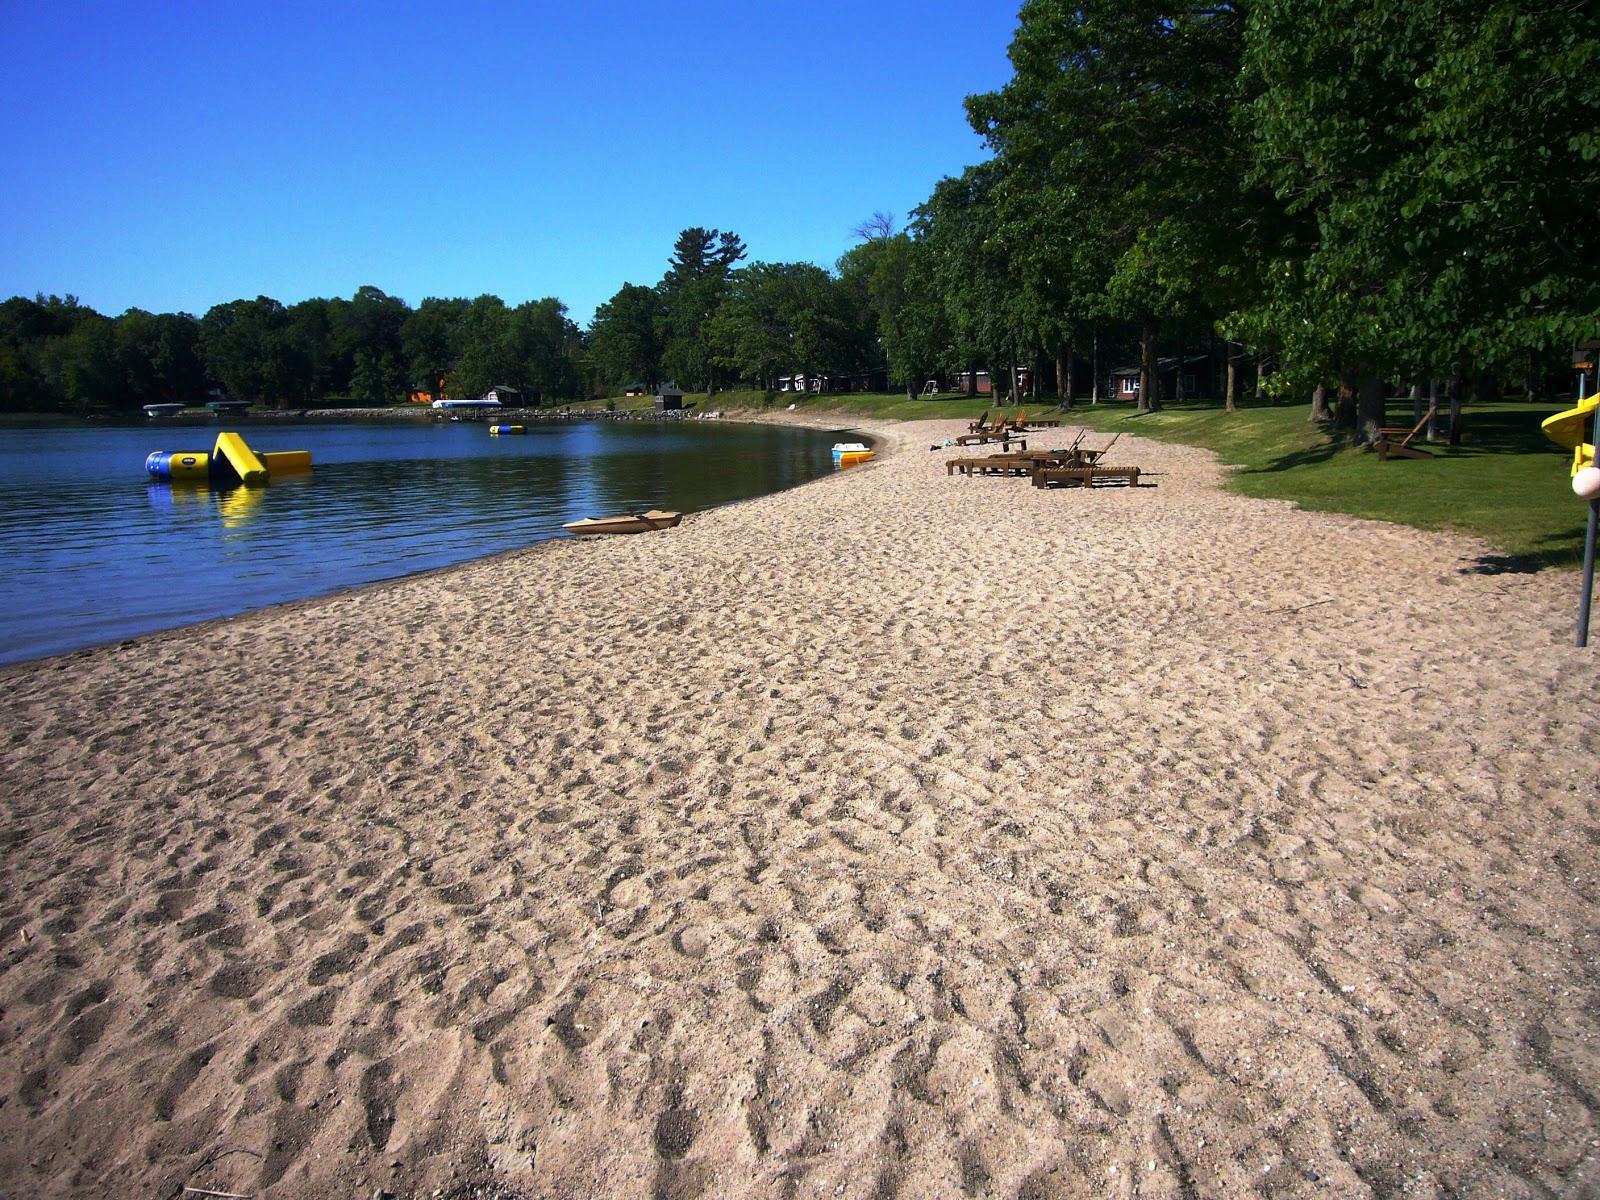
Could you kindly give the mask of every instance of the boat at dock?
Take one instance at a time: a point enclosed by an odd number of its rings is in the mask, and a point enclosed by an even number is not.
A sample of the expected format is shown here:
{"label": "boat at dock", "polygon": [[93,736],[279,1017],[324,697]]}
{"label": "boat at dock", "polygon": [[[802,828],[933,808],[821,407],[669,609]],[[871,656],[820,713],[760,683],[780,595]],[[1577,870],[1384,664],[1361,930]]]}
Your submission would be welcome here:
{"label": "boat at dock", "polygon": [[599,518],[585,518],[562,524],[562,528],[573,535],[626,534],[645,532],[676,527],[681,520],[682,513],[674,511],[652,510],[642,513],[632,513]]}
{"label": "boat at dock", "polygon": [[176,416],[181,414],[185,411],[187,406],[181,403],[154,403],[142,406],[145,415],[150,418],[156,418]]}

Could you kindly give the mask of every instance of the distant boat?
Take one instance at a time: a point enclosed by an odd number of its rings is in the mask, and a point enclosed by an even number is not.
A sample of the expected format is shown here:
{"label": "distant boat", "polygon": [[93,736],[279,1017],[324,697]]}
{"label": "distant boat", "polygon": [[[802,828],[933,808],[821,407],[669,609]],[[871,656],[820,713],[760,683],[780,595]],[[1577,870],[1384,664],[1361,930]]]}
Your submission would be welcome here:
{"label": "distant boat", "polygon": [[156,418],[180,415],[185,411],[186,405],[179,403],[155,403],[142,406],[146,417]]}
{"label": "distant boat", "polygon": [[436,410],[462,410],[485,409],[498,409],[502,407],[501,402],[497,399],[490,398],[470,399],[450,399],[442,398],[433,401],[431,407]]}
{"label": "distant boat", "polygon": [[565,523],[562,528],[575,535],[601,534],[629,534],[676,527],[681,520],[682,513],[674,511],[651,510],[643,513],[633,513],[600,518],[586,518]]}
{"label": "distant boat", "polygon": [[207,402],[206,407],[212,412],[220,415],[242,412],[250,407],[250,400],[216,400]]}

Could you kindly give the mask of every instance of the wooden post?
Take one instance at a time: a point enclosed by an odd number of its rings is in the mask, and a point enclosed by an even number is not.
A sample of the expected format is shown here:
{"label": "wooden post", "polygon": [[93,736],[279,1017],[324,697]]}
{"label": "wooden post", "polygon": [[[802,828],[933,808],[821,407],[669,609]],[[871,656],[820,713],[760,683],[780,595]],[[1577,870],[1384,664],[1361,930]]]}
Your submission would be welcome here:
{"label": "wooden post", "polygon": [[[1597,533],[1600,528],[1600,497],[1589,501],[1586,530],[1579,616],[1576,645],[1581,648],[1587,647],[1595,570]],[[1600,407],[1596,408],[1590,443],[1600,447]],[[1580,403],[1585,398],[1587,372],[1580,374],[1577,399]]]}

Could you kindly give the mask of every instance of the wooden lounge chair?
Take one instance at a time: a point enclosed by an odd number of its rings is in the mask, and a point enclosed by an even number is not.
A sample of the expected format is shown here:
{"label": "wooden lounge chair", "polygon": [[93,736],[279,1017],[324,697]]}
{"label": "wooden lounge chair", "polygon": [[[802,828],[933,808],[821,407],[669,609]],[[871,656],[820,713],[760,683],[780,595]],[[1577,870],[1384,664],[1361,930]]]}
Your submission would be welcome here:
{"label": "wooden lounge chair", "polygon": [[1435,457],[1431,452],[1411,445],[1412,441],[1429,423],[1435,416],[1435,408],[1430,406],[1427,414],[1412,429],[1398,428],[1380,428],[1378,438],[1369,445],[1371,449],[1376,450],[1380,461],[1386,461],[1391,456],[1415,459],[1425,459]]}
{"label": "wooden lounge chair", "polygon": [[954,439],[956,445],[964,446],[988,444],[1000,441],[1003,449],[1008,449],[1013,442],[1018,442],[1026,449],[1026,444],[1019,435],[1007,429],[993,427],[987,431],[962,435]]}
{"label": "wooden lounge chair", "polygon": [[1134,466],[1097,466],[1088,465],[1071,467],[1040,467],[1033,472],[1033,486],[1045,489],[1054,483],[1072,486],[1090,487],[1100,482],[1120,482],[1136,488],[1142,470]]}
{"label": "wooden lounge chair", "polygon": [[946,461],[947,477],[958,472],[967,476],[997,474],[1032,474],[1037,466],[1036,460],[1029,454],[1002,454],[979,457],[950,459]]}
{"label": "wooden lounge chair", "polygon": [[989,415],[988,410],[984,410],[976,421],[969,424],[969,433],[973,434],[984,433],[989,431],[988,419]]}

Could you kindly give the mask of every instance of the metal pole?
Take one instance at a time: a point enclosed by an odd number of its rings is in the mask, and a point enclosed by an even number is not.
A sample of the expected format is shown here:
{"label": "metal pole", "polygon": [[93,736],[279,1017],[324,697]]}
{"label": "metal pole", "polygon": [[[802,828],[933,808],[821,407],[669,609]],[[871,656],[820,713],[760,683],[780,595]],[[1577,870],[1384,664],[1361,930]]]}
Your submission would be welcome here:
{"label": "metal pole", "polygon": [[[1597,531],[1600,526],[1600,498],[1590,500],[1589,507],[1585,543],[1583,574],[1576,645],[1581,648],[1588,645],[1590,616],[1595,570]],[[1600,406],[1597,406],[1590,442],[1600,448]],[[1586,389],[1587,372],[1580,375],[1579,404],[1585,398],[1583,393]]]}

